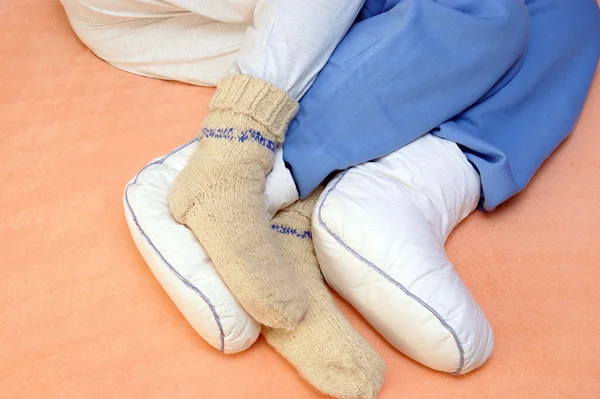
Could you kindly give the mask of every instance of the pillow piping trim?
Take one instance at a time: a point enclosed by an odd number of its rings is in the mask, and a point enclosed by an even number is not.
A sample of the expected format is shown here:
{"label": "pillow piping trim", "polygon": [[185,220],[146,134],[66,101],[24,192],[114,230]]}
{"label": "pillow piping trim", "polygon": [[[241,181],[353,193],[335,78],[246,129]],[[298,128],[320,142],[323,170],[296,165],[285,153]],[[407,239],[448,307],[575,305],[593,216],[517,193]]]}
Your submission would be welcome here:
{"label": "pillow piping trim", "polygon": [[338,184],[348,172],[348,169],[340,175],[331,187],[325,194],[318,207],[318,222],[338,243],[352,255],[360,261],[368,266],[397,287],[409,297],[416,301],[434,315],[442,325],[445,328],[451,333],[459,350],[460,360],[458,368],[450,374],[455,375],[459,375],[462,371],[464,367],[464,350],[456,332],[443,318],[439,313],[419,297],[412,293],[405,287],[386,273],[380,268],[365,258],[343,241],[340,237],[335,234],[323,220],[322,215],[322,209],[328,197],[336,188]]}
{"label": "pillow piping trim", "polygon": [[193,291],[201,297],[203,301],[207,304],[213,314],[214,318],[219,330],[220,336],[220,351],[224,353],[225,345],[225,336],[222,324],[219,316],[213,304],[201,290],[180,274],[162,254],[142,228],[138,221],[137,216],[133,210],[129,201],[128,195],[128,191],[130,187],[137,184],[138,178],[142,172],[151,166],[163,164],[169,157],[199,140],[195,139],[173,150],[163,157],[149,163],[136,174],[133,180],[128,183],[125,189],[125,202],[135,224],[140,233],[149,245],[177,278],[187,287]]}

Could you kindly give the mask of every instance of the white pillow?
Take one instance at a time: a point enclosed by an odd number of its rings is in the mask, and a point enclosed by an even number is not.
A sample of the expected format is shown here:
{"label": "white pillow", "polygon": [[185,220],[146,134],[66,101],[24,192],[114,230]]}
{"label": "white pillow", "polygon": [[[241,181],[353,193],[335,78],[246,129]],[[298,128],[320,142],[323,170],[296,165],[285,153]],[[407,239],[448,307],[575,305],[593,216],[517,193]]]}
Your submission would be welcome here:
{"label": "white pillow", "polygon": [[[396,348],[416,360],[434,369],[452,373],[465,373],[483,364],[493,348],[493,334],[487,320],[446,257],[443,244],[451,230],[474,209],[479,193],[478,176],[455,144],[427,135],[387,157],[351,169],[332,181],[322,195],[313,215],[314,244],[326,279],[335,290],[358,309],[371,324]],[[124,196],[125,215],[134,241],[157,279],[191,325],[208,343],[225,353],[235,353],[247,349],[260,334],[260,326],[244,310],[230,293],[192,232],[171,218],[167,202],[171,185],[197,146],[195,140],[146,165],[127,185]],[[298,199],[295,188],[278,150],[274,169],[267,179],[265,206],[270,215]]]}
{"label": "white pillow", "polygon": [[446,256],[444,242],[454,227],[475,209],[479,198],[480,187],[479,176],[455,143],[427,135],[386,157],[352,168],[328,184],[313,213],[313,234],[315,247],[323,273],[330,286],[349,302],[395,347],[406,355],[431,368],[455,374],[467,373],[483,364],[491,353],[493,346],[493,333],[488,321]]}
{"label": "white pillow", "polygon": [[[247,349],[257,338],[260,332],[260,325],[250,317],[231,294],[218,274],[204,250],[190,230],[176,222],[171,216],[167,202],[168,194],[176,176],[184,167],[197,146],[197,139],[176,149],[164,157],[155,159],[146,166],[127,184],[124,194],[125,215],[134,241],[146,262],[162,286],[191,325],[209,344],[225,353],[236,353]],[[274,168],[268,178],[265,198],[266,208],[270,215],[298,199],[296,190],[278,149]]]}

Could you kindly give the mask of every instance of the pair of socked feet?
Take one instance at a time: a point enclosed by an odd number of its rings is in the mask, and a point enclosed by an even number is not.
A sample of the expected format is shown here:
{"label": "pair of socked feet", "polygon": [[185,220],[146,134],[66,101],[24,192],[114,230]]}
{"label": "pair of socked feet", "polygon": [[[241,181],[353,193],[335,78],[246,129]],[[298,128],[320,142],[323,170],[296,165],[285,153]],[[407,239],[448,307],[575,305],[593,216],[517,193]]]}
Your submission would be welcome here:
{"label": "pair of socked feet", "polygon": [[316,191],[306,199],[280,211],[270,222],[262,206],[266,176],[273,167],[276,146],[282,143],[289,123],[297,112],[298,104],[283,91],[258,79],[245,75],[230,75],[222,80],[211,101],[209,114],[203,124],[197,151],[191,157],[187,166],[176,179],[169,198],[169,206],[174,217],[193,231],[211,258],[215,267],[233,294],[250,315],[263,325],[262,333],[269,344],[291,363],[311,384],[324,393],[341,398],[375,398],[384,380],[385,364],[378,354],[352,327],[336,307],[324,282],[312,244],[311,227],[311,214],[321,190]]}

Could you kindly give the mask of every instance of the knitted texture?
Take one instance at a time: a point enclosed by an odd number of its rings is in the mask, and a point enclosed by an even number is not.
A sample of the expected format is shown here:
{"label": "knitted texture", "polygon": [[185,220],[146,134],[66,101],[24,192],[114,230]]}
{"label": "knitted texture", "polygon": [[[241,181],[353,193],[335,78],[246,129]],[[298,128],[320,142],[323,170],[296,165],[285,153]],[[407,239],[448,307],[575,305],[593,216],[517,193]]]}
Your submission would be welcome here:
{"label": "knitted texture", "polygon": [[[263,126],[267,133],[274,136],[277,143],[282,143],[285,133],[290,122],[295,116],[298,110],[298,103],[287,95],[285,91],[256,78],[241,74],[233,74],[222,79],[210,102],[209,109],[211,113],[208,118],[219,116],[218,111],[231,111],[233,115],[250,117]],[[235,123],[231,119],[229,123]]]}
{"label": "knitted texture", "polygon": [[290,329],[297,324],[307,309],[307,298],[295,274],[283,260],[263,207],[263,198],[266,176],[273,167],[276,142],[282,142],[287,125],[297,112],[298,104],[283,91],[263,81],[244,75],[231,75],[222,80],[210,104],[210,112],[203,124],[197,151],[190,158],[188,164],[176,179],[169,197],[169,205],[173,215],[178,222],[185,224],[192,230],[212,260],[215,268],[238,301],[258,322],[271,327]]}
{"label": "knitted texture", "polygon": [[337,308],[323,280],[313,247],[310,231],[310,216],[321,190],[319,190],[304,200],[296,203],[278,213],[271,222],[284,256],[296,273],[308,296],[308,311],[293,332],[265,327],[262,332],[268,343],[272,346],[284,357],[316,388],[325,393],[338,398],[375,398],[383,384],[385,369],[384,362],[372,347],[356,332]]}

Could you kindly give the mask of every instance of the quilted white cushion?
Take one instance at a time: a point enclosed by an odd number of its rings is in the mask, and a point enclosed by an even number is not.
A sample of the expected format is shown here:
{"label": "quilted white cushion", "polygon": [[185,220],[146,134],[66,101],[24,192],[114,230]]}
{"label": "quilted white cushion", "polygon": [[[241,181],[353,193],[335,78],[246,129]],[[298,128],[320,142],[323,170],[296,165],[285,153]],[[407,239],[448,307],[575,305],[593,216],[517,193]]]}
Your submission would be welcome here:
{"label": "quilted white cushion", "polygon": [[421,363],[437,370],[458,374],[466,373],[482,365],[492,352],[493,334],[488,321],[449,261],[444,250],[444,242],[454,227],[475,209],[479,196],[480,185],[478,175],[455,144],[430,135],[426,135],[387,157],[352,168],[332,181],[321,197],[313,215],[313,229],[314,243],[324,276],[330,285],[349,302],[397,349]]}
{"label": "quilted white cushion", "polygon": [[[249,316],[231,294],[214,268],[210,260],[192,232],[172,219],[167,202],[168,194],[176,176],[186,165],[190,155],[195,151],[197,144],[195,140],[180,147],[163,157],[155,159],[146,166],[127,184],[124,194],[125,215],[134,241],[148,265],[162,286],[194,329],[210,344],[225,353],[236,353],[247,349],[257,338],[260,332],[260,325]],[[274,169],[268,177],[265,198],[266,208],[271,215],[298,199],[296,189],[278,150]]]}

